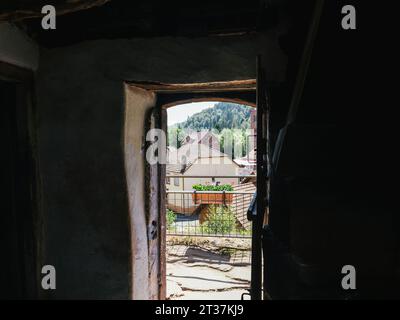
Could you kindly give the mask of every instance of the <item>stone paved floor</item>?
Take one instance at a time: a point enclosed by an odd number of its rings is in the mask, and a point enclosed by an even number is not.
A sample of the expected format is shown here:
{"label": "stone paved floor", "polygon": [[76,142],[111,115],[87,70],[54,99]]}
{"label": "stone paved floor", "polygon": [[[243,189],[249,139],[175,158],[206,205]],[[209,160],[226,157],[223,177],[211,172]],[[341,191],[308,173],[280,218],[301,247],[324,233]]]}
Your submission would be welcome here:
{"label": "stone paved floor", "polygon": [[250,259],[251,251],[242,249],[238,250],[231,248],[222,252],[217,252],[211,248],[205,248],[189,245],[167,245],[167,299],[176,300],[240,300],[243,293],[247,293],[250,285],[250,276],[251,272]]}

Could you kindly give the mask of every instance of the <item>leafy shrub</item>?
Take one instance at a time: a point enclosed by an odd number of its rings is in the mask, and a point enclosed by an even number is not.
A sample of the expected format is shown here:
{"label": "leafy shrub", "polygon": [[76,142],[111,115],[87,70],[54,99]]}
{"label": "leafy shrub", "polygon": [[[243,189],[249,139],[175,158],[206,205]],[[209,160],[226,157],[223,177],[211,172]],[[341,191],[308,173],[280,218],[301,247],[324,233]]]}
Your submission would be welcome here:
{"label": "leafy shrub", "polygon": [[203,232],[209,234],[228,234],[234,232],[236,228],[236,220],[234,215],[229,207],[213,205],[210,205],[208,209],[207,219],[204,222],[202,226]]}
{"label": "leafy shrub", "polygon": [[218,186],[212,185],[208,185],[196,184],[192,186],[193,189],[197,191],[233,191],[233,187],[232,186],[228,184],[222,185],[216,185]]}
{"label": "leafy shrub", "polygon": [[167,213],[166,218],[167,228],[170,229],[175,221],[176,221],[176,216],[175,212],[169,209],[167,209]]}

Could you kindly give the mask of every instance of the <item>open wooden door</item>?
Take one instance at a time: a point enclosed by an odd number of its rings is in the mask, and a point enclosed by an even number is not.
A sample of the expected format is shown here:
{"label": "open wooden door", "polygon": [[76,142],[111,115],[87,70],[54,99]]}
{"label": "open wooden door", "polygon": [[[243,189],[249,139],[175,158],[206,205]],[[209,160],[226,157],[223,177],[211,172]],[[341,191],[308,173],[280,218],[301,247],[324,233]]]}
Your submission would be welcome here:
{"label": "open wooden door", "polygon": [[257,195],[255,199],[256,202],[252,214],[249,215],[252,221],[252,259],[251,282],[251,289],[250,294],[252,300],[262,300],[262,230],[266,214],[268,189],[268,169],[269,163],[268,140],[268,118],[269,114],[267,96],[267,87],[265,79],[264,70],[260,55],[257,58],[257,89],[256,93],[257,119],[257,145],[256,149],[257,159]]}

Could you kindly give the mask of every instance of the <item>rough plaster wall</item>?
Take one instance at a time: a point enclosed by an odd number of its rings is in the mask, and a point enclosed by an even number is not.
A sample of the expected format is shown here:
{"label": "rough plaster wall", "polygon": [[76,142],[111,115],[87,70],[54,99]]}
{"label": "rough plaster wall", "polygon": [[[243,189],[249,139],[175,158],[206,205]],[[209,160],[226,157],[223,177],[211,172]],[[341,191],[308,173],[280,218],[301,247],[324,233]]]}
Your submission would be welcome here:
{"label": "rough plaster wall", "polygon": [[[133,214],[130,200],[140,201],[142,190],[130,188],[128,197],[126,177],[140,173],[142,169],[125,168],[124,143],[124,80],[149,80],[176,83],[233,80],[255,78],[255,56],[260,53],[266,53],[270,68],[268,75],[271,80],[279,80],[284,76],[285,60],[273,35],[265,36],[255,35],[246,37],[180,38],[103,40],[83,43],[69,47],[42,51],[37,80],[39,131],[39,147],[43,188],[46,240],[45,263],[56,265],[57,273],[57,290],[46,293],[49,298],[124,298],[139,297],[139,293],[130,293],[130,283],[145,277],[140,266],[146,258],[137,254],[135,262],[131,264],[131,240],[140,241],[145,239],[135,239],[136,224],[129,231],[129,214]],[[143,124],[143,112],[133,115],[135,123]],[[141,139],[143,133],[141,124],[131,135]],[[136,147],[130,150],[132,157],[143,157]]]}
{"label": "rough plaster wall", "polygon": [[51,58],[47,67],[38,72],[37,78],[39,125],[38,131],[41,162],[41,174],[43,183],[44,227],[46,238],[45,242],[46,249],[44,263],[55,265],[57,272],[57,291],[46,291],[47,298],[116,298],[124,299],[129,298],[130,268],[130,241],[128,219],[128,208],[123,151],[123,134],[124,116],[123,83],[105,79],[100,70],[87,61],[61,60]]}
{"label": "rough plaster wall", "polygon": [[39,50],[37,45],[25,34],[21,30],[14,26],[8,23],[0,23],[0,61],[15,65],[21,67],[33,70],[36,70],[38,66],[39,56]]}

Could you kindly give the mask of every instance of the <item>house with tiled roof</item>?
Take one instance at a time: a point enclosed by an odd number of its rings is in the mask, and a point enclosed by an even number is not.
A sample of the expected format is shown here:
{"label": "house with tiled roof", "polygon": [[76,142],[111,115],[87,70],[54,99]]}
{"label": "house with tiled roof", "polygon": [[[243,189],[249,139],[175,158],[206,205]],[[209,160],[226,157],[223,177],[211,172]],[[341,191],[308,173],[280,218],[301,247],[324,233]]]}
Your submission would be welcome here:
{"label": "house with tiled roof", "polygon": [[192,132],[185,137],[182,142],[182,145],[195,144],[201,144],[207,146],[212,149],[219,150],[220,148],[219,140],[218,138],[212,131],[208,130],[202,130],[200,131]]}
{"label": "house with tiled roof", "polygon": [[[169,150],[168,155],[166,169],[167,176],[166,183],[166,187],[168,191],[188,191],[193,190],[193,185],[198,184],[210,185],[223,184],[229,184],[233,185],[239,183],[239,178],[231,177],[238,175],[239,166],[226,154],[201,143],[186,143],[176,150]],[[168,203],[170,204],[169,208],[179,213],[190,213],[198,207],[191,201],[191,195],[174,194],[170,194]],[[227,176],[222,179],[217,176]],[[181,212],[183,207],[185,207],[185,212]],[[175,199],[180,196],[183,199]],[[175,207],[171,207],[173,203]]]}
{"label": "house with tiled roof", "polygon": [[240,168],[239,173],[240,171],[240,175],[251,175],[256,173],[257,162],[256,157],[256,149],[254,149],[244,156],[245,157],[236,158],[233,160]]}

